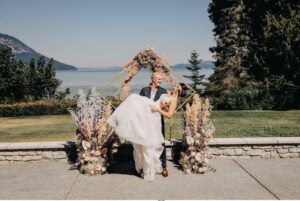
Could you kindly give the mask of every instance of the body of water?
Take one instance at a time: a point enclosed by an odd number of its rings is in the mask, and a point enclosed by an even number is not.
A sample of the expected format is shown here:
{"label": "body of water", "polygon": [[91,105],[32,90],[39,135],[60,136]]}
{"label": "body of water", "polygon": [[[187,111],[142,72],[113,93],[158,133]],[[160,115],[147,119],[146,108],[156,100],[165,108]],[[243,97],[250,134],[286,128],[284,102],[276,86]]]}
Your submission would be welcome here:
{"label": "body of water", "polygon": [[[103,90],[105,88],[106,95],[110,95],[113,93],[118,91],[125,77],[125,73],[120,73],[120,71],[113,70],[109,71],[110,70],[86,71],[83,70],[79,71],[73,71],[68,70],[64,71],[56,71],[56,77],[63,81],[61,87],[60,85],[60,90],[63,90],[68,87],[71,91],[71,95],[77,94],[78,89],[82,89],[85,91],[89,90],[91,87],[95,87],[99,90]],[[151,71],[146,69],[142,69],[132,80],[132,88],[131,86],[133,92],[139,91],[143,87],[148,85],[151,81]],[[171,70],[171,76],[178,82],[182,82],[184,81],[188,83],[190,82],[188,79],[183,77],[183,75],[190,75],[190,72],[186,69],[181,69],[177,70]],[[213,73],[213,69],[207,68],[205,69],[201,69],[201,74],[205,74],[206,78]],[[161,85],[165,88],[169,88],[168,84],[165,83]],[[176,77],[179,76],[180,78]]]}

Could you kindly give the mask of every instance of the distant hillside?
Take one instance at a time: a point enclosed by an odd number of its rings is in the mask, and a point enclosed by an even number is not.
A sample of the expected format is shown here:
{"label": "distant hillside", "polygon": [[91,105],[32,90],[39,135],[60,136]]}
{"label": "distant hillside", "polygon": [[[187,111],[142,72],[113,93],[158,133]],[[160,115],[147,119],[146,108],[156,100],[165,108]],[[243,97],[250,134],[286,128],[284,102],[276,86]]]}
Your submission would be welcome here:
{"label": "distant hillside", "polygon": [[[0,45],[5,45],[10,47],[17,60],[21,60],[24,62],[28,63],[32,57],[33,58],[38,59],[38,58],[43,55],[39,53],[34,50],[19,40],[13,37],[6,34],[1,34],[0,32]],[[54,68],[57,70],[75,70],[78,69],[74,66],[66,64],[56,60],[54,60]],[[45,56],[46,63],[47,62],[51,59]]]}
{"label": "distant hillside", "polygon": [[[119,71],[123,68],[119,66],[113,66],[111,67],[98,67],[93,68],[85,67],[87,68],[81,67],[83,68],[77,68],[79,72],[80,71]],[[212,69],[214,66],[213,61],[202,61],[200,65],[203,69]],[[190,64],[178,64],[171,66],[172,69],[175,70],[185,69]],[[144,70],[143,68],[142,70]]]}
{"label": "distant hillside", "polygon": [[[214,66],[213,61],[203,61],[200,63],[200,67],[204,69],[213,68]],[[188,63],[184,64],[177,64],[171,67],[171,68],[175,70],[178,69],[187,68],[185,67],[190,66],[190,64],[186,64]]]}
{"label": "distant hillside", "polygon": [[80,67],[76,69],[79,71],[119,71],[123,68],[119,66],[112,66],[110,67]]}

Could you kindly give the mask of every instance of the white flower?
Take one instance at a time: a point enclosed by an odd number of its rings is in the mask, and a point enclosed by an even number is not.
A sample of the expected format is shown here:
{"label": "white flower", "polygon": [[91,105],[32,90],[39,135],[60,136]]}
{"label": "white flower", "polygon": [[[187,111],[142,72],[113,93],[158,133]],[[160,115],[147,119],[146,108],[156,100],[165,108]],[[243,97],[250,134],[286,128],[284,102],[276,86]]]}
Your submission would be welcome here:
{"label": "white flower", "polygon": [[201,167],[198,169],[199,173],[204,173],[204,171],[203,167]]}
{"label": "white flower", "polygon": [[187,136],[186,139],[187,143],[190,145],[194,143],[194,141],[193,137],[189,136]]}
{"label": "white flower", "polygon": [[102,168],[102,166],[101,165],[97,165],[96,168],[96,170],[100,171]]}
{"label": "white flower", "polygon": [[90,143],[86,141],[82,141],[82,145],[85,151],[86,150],[89,148],[91,148],[91,144]]}
{"label": "white flower", "polygon": [[92,170],[93,169],[93,165],[91,164],[89,164],[88,167],[89,170]]}
{"label": "white flower", "polygon": [[94,155],[96,156],[100,156],[101,154],[102,153],[98,150],[96,151],[95,151]]}
{"label": "white flower", "polygon": [[198,161],[202,160],[201,159],[201,155],[202,154],[198,153],[195,155],[195,159]]}

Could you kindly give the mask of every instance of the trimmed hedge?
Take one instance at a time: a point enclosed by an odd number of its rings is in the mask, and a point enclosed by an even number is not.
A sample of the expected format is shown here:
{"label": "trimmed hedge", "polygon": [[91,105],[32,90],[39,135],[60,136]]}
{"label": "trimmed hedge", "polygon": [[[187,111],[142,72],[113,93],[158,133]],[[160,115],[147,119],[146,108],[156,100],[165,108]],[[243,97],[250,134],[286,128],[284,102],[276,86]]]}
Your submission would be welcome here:
{"label": "trimmed hedge", "polygon": [[71,108],[76,107],[76,100],[66,99],[68,100],[41,99],[42,100],[30,102],[21,102],[10,104],[0,104],[0,117],[26,116],[45,115],[69,114],[67,108]]}

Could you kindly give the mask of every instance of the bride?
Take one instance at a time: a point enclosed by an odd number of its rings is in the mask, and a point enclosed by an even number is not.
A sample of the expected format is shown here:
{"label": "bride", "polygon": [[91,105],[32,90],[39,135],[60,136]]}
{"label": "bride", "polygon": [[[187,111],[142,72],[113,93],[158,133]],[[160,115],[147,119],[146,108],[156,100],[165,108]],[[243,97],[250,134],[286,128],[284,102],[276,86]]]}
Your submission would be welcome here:
{"label": "bride", "polygon": [[148,181],[153,181],[155,177],[155,173],[161,172],[161,165],[160,156],[163,150],[164,139],[162,134],[161,123],[161,115],[167,118],[171,118],[175,112],[177,104],[178,94],[180,94],[182,90],[181,85],[179,84],[175,86],[171,93],[161,95],[161,97],[155,102],[149,98],[134,94],[129,95],[125,101],[120,104],[109,118],[107,122],[113,127],[115,132],[121,137],[125,138],[127,140],[132,142],[134,149],[133,157],[134,157],[136,171],[141,174],[144,179]]}

